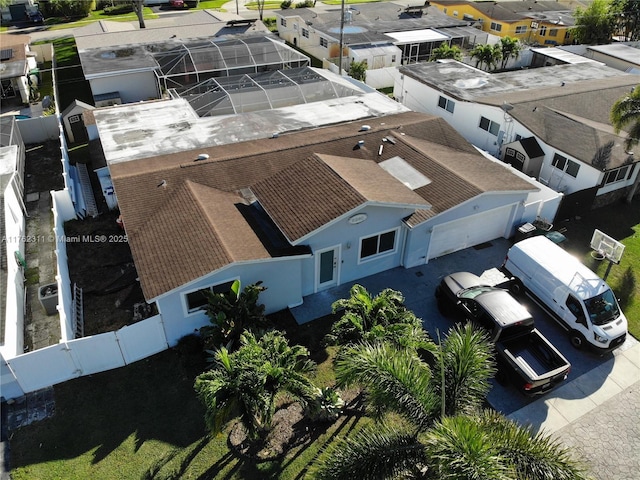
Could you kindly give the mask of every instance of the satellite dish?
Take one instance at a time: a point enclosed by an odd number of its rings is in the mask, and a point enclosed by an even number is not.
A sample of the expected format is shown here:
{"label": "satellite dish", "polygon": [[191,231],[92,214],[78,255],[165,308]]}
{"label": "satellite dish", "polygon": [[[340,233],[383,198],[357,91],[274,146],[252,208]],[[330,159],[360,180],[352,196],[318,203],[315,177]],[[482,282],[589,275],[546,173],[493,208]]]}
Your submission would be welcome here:
{"label": "satellite dish", "polygon": [[514,106],[506,102],[503,102],[502,106],[500,107],[504,110],[503,111],[507,112],[513,109],[514,107]]}

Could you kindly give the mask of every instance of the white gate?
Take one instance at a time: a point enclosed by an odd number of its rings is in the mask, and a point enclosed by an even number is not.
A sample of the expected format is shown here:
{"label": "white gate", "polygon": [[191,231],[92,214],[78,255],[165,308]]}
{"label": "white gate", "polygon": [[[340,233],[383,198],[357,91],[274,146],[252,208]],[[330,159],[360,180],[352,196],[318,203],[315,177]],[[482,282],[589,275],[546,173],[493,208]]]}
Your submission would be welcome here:
{"label": "white gate", "polygon": [[93,336],[75,339],[67,342],[67,345],[71,354],[81,371],[81,375],[88,375],[124,366],[125,362],[120,350],[115,332],[109,332]]}
{"label": "white gate", "polygon": [[165,350],[169,347],[166,338],[160,314],[144,320],[129,326],[126,326],[116,332],[117,337],[124,360],[128,364],[147,357]]}

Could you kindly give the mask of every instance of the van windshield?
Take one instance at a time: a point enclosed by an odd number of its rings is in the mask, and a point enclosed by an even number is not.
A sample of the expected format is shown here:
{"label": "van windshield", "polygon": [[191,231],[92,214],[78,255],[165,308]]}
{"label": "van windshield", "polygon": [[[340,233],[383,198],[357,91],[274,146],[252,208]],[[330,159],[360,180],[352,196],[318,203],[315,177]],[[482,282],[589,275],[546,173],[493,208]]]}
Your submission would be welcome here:
{"label": "van windshield", "polygon": [[618,304],[611,290],[608,290],[600,295],[584,301],[592,323],[595,325],[604,325],[616,319],[620,313]]}

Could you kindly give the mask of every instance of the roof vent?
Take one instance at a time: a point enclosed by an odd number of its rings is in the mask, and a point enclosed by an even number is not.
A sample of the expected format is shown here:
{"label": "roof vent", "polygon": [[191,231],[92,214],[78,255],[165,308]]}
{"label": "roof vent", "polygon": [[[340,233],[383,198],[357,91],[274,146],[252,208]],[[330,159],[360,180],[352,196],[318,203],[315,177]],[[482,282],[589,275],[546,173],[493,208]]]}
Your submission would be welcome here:
{"label": "roof vent", "polygon": [[209,155],[205,153],[201,153],[203,154],[199,154],[195,161],[200,161],[209,159]]}

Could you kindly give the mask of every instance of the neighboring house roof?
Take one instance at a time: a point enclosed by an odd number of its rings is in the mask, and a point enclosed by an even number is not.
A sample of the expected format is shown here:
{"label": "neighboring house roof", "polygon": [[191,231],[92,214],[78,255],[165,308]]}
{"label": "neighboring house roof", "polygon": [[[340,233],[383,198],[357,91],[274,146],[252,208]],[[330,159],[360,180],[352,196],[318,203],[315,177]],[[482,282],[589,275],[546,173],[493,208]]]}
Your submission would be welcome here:
{"label": "neighboring house roof", "polygon": [[471,7],[486,16],[494,20],[510,23],[520,21],[526,18],[535,18],[539,20],[545,20],[551,23],[558,22],[559,15],[561,18],[559,25],[573,25],[573,19],[572,12],[575,7],[579,5],[576,1],[568,4],[564,2],[529,0],[515,1],[456,1],[438,0],[433,2],[446,7],[458,5],[463,5]]}
{"label": "neighboring house roof", "polygon": [[0,62],[0,79],[9,79],[19,77],[26,75],[28,71],[28,67],[26,55],[27,48],[30,42],[30,36],[26,35],[16,35],[2,34],[1,38],[0,47],[2,54]]}
{"label": "neighboring house roof", "polygon": [[[344,23],[343,40],[346,45],[365,44],[393,40],[386,33],[429,29],[433,28],[460,27],[466,26],[468,22],[449,17],[434,7],[423,7],[421,15],[413,13],[407,13],[407,6],[391,2],[380,2],[373,4],[359,4],[355,6],[349,6],[348,20]],[[275,13],[284,17],[301,17],[309,27],[337,40],[340,36],[341,10],[339,7],[320,11],[304,8],[281,10]],[[414,7],[411,11],[416,12],[418,7]]]}
{"label": "neighboring house roof", "polygon": [[403,207],[428,208],[428,203],[390,174],[380,168],[373,160],[315,154],[252,186],[251,189],[264,209],[290,242],[297,243],[308,235],[358,207],[367,204],[399,205]]}
{"label": "neighboring house roof", "polygon": [[613,44],[606,45],[588,46],[586,51],[592,51],[618,59],[635,65],[640,67],[640,46],[635,47],[630,45],[613,43]]}
{"label": "neighboring house roof", "polygon": [[526,153],[529,158],[535,158],[539,157],[544,156],[544,152],[540,146],[538,142],[534,136],[526,138],[519,139],[519,141]]}
{"label": "neighboring house roof", "polygon": [[228,33],[268,33],[268,29],[259,21],[250,22],[237,15],[223,12],[216,12],[209,10],[198,10],[197,12],[182,14],[176,17],[164,17],[148,24],[145,29],[140,29],[132,23],[105,21],[95,22],[84,27],[74,29],[74,35],[78,51],[94,48],[104,48],[118,46],[159,43],[174,39],[183,40],[216,36],[221,31]]}
{"label": "neighboring house roof", "polygon": [[[415,214],[406,220],[411,226],[486,191],[533,191],[535,187],[485,158],[440,118],[412,112],[366,120],[370,129],[362,129],[361,121],[281,135],[276,138],[235,143],[112,164],[110,169],[144,295],[149,300],[234,262],[252,261],[310,252],[304,247],[293,248],[279,232],[296,241],[365,203],[414,207],[429,212],[428,205],[438,205],[434,214]],[[375,164],[396,157],[400,158],[432,182],[428,185],[411,190]],[[201,152],[209,155],[207,160],[194,161]],[[260,202],[252,202],[252,192]]]}
{"label": "neighboring house roof", "polygon": [[[491,74],[458,62],[431,62],[427,64],[402,66],[400,71],[457,99],[500,107],[506,103],[515,108],[509,110],[509,115],[534,132],[541,141],[590,165],[595,155],[613,141],[614,146],[611,152],[609,168],[615,168],[627,162],[628,156],[623,147],[623,138],[613,132],[609,117],[613,103],[638,84],[638,77],[605,66],[592,64],[563,65]],[[637,146],[635,152],[640,153]]]}
{"label": "neighboring house roof", "polygon": [[603,63],[569,51],[561,47],[550,47],[548,48],[542,47],[540,48],[530,48],[530,51],[535,54],[540,55],[560,61],[564,63],[574,64],[583,63],[594,63],[599,65],[603,65]]}
{"label": "neighboring house roof", "polygon": [[[212,146],[270,137],[284,132],[315,128],[320,126],[408,111],[403,105],[376,91],[365,90],[361,83],[349,81],[347,77],[341,77],[326,70],[314,69],[332,82],[343,84],[354,91],[352,95],[320,101],[256,112],[199,118],[185,99],[149,102],[98,109],[94,114],[108,164],[131,161],[136,159],[205,148]],[[121,121],[126,117],[128,122]]]}

